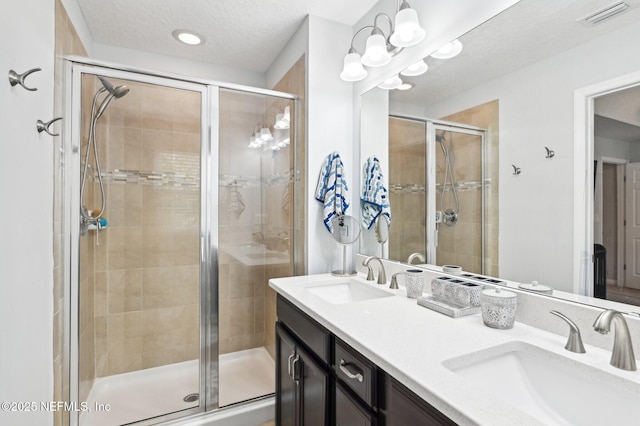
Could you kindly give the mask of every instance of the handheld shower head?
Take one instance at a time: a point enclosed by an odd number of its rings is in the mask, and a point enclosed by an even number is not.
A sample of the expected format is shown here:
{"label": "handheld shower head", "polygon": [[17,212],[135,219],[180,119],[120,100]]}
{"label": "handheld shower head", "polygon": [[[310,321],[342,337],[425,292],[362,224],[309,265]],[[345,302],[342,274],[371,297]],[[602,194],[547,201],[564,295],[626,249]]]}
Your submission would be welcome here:
{"label": "handheld shower head", "polygon": [[108,105],[114,97],[118,99],[123,97],[129,92],[129,88],[125,85],[115,86],[115,87],[109,82],[99,75],[98,78],[101,82],[105,90],[109,92],[109,93],[103,100],[99,107],[95,116],[95,121],[103,114],[106,109]]}
{"label": "handheld shower head", "polygon": [[129,89],[124,85],[114,87],[111,83],[104,78],[100,76],[98,76],[98,78],[101,82],[103,86],[109,93],[117,98],[121,98],[129,92]]}

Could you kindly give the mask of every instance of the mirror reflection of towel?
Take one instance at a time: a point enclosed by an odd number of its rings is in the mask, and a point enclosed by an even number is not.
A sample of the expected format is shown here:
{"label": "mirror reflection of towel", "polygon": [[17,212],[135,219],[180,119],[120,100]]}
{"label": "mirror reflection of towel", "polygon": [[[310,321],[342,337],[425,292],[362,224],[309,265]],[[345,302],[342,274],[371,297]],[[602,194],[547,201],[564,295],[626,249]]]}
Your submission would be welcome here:
{"label": "mirror reflection of towel", "polygon": [[341,158],[336,150],[323,160],[315,193],[315,199],[323,203],[323,222],[328,231],[331,232],[331,222],[334,217],[346,214],[349,204],[347,183],[343,176],[344,168]]}
{"label": "mirror reflection of towel", "polygon": [[391,225],[391,215],[390,204],[388,196],[388,191],[384,184],[384,180],[379,160],[374,155],[366,160],[363,169],[363,183],[361,195],[363,222],[367,229],[370,229],[381,215],[387,221],[387,225]]}
{"label": "mirror reflection of towel", "polygon": [[227,211],[233,214],[237,220],[245,209],[245,204],[242,196],[238,189],[238,185],[237,182],[233,182],[233,183],[229,185],[229,193],[227,207]]}

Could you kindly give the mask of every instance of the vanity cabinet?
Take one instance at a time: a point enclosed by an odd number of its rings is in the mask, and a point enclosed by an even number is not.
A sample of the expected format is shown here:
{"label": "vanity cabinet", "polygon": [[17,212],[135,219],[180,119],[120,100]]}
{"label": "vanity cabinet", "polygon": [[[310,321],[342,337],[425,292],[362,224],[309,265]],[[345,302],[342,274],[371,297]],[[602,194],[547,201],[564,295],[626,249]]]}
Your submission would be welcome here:
{"label": "vanity cabinet", "polygon": [[278,320],[276,327],[276,426],[324,425],[355,426],[455,425],[456,424],[346,343],[335,336],[287,300],[278,295],[277,308]]}
{"label": "vanity cabinet", "polygon": [[309,425],[314,426],[323,426],[328,425],[329,390],[330,376],[325,367],[318,363],[314,358],[281,324],[276,324],[276,356],[278,361],[276,365],[276,398],[277,402],[276,415],[277,425],[288,426]]}

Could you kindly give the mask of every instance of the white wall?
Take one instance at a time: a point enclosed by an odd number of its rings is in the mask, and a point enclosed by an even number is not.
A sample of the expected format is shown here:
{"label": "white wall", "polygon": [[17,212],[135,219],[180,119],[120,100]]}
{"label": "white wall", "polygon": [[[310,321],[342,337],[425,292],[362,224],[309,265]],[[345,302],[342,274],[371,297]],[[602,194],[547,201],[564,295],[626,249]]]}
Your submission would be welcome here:
{"label": "white wall", "polygon": [[323,158],[333,151],[339,151],[345,166],[345,175],[350,188],[351,205],[357,204],[357,187],[354,183],[357,172],[350,166],[353,162],[353,122],[352,85],[338,78],[343,66],[342,60],[344,53],[336,46],[348,46],[352,33],[351,27],[314,16],[309,16],[309,43],[307,63],[308,80],[307,101],[308,162],[307,166],[308,196],[308,232],[307,265],[309,274],[328,272],[341,266],[341,249],[325,228],[322,219],[322,205],[313,198]]}
{"label": "white wall", "polygon": [[[35,124],[38,119],[47,121],[53,118],[54,58],[54,2],[49,0],[24,0],[4,3],[0,19],[0,67],[4,79],[0,87],[0,128],[3,132],[0,147],[0,236],[0,343],[0,401],[31,402],[44,402],[53,400],[53,337],[52,328],[53,306],[53,213],[53,141],[51,136],[37,133]],[[37,411],[29,413],[0,411],[0,424],[16,426],[29,425],[40,426],[53,424],[52,412],[42,411],[39,406]],[[11,87],[7,80],[7,72],[12,69],[20,73],[35,67],[43,68],[41,72],[31,75],[27,80],[28,85],[39,88],[34,92],[29,92],[19,87]],[[58,122],[54,130],[61,128]]]}
{"label": "white wall", "polygon": [[[629,54],[637,50],[637,41],[640,36],[640,26],[631,25],[522,69],[429,107],[426,112],[429,117],[440,117],[496,99],[500,101],[500,225],[499,236],[501,277],[524,282],[534,280],[568,291],[572,291],[573,193],[573,136],[574,90],[640,69],[640,56]],[[545,145],[556,152],[555,157],[550,160],[545,158]],[[512,163],[522,169],[522,174],[516,177],[512,175]]]}
{"label": "white wall", "polygon": [[266,83],[265,74],[231,67],[217,65],[205,62],[195,61],[147,52],[115,46],[94,43],[93,47],[92,58],[149,70],[161,71],[200,78],[264,88]]}

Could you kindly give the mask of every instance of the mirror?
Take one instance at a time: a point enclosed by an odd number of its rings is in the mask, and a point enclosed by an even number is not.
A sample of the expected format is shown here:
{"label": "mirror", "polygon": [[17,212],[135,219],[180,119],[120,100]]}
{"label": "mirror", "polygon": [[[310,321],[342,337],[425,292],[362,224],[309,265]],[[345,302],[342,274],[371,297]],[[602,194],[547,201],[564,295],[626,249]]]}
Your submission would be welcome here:
{"label": "mirror", "polygon": [[[639,116],[640,98],[636,97],[622,108],[609,106],[618,103],[603,96],[595,99],[594,147],[589,147],[590,182],[578,173],[574,159],[579,148],[574,142],[574,101],[576,90],[640,71],[633,40],[640,36],[640,6],[637,1],[628,1],[629,9],[596,23],[586,23],[584,18],[610,5],[610,0],[559,2],[548,0],[522,0],[513,6],[460,38],[463,45],[462,54],[450,59],[425,58],[430,70],[418,77],[400,77],[414,86],[406,91],[374,89],[361,95],[361,128],[360,165],[372,154],[380,159],[392,201],[395,192],[410,183],[391,181],[393,162],[389,136],[397,119],[413,122],[415,129],[406,133],[403,139],[407,158],[423,161],[426,175],[438,172],[429,170],[430,163],[437,169],[438,159],[429,163],[429,157],[438,155],[434,128],[443,121],[485,129],[487,142],[485,163],[484,194],[484,273],[504,279],[526,283],[535,281],[561,291],[574,292],[576,262],[589,262],[592,253],[578,252],[575,241],[584,231],[576,218],[590,218],[589,239],[602,245],[612,232],[604,217],[609,203],[610,185],[618,174],[603,164],[614,160],[629,163],[640,161],[632,142],[639,141],[640,122],[632,122],[629,111]],[[435,230],[438,210],[428,211],[430,202],[426,199],[407,206],[405,202],[391,203],[392,220],[389,230],[388,258],[407,263],[406,253],[398,254],[396,247],[400,244],[429,257],[430,226]],[[616,273],[621,253],[608,260],[607,276],[595,279],[618,283],[607,288],[613,290],[631,290],[635,284],[628,284]],[[359,247],[362,254],[382,254],[370,230],[364,230]],[[577,198],[587,190],[592,191],[594,201],[593,214],[574,208]],[[425,186],[425,198],[441,196],[437,188],[430,193],[425,179],[416,179],[415,187]],[[412,228],[402,227],[402,216],[409,208],[413,219]],[[463,180],[462,172],[453,165],[455,180]],[[618,294],[616,301],[632,301]],[[418,234],[425,243],[415,242]],[[464,244],[460,236],[455,242]],[[405,162],[405,169],[414,166]]]}

